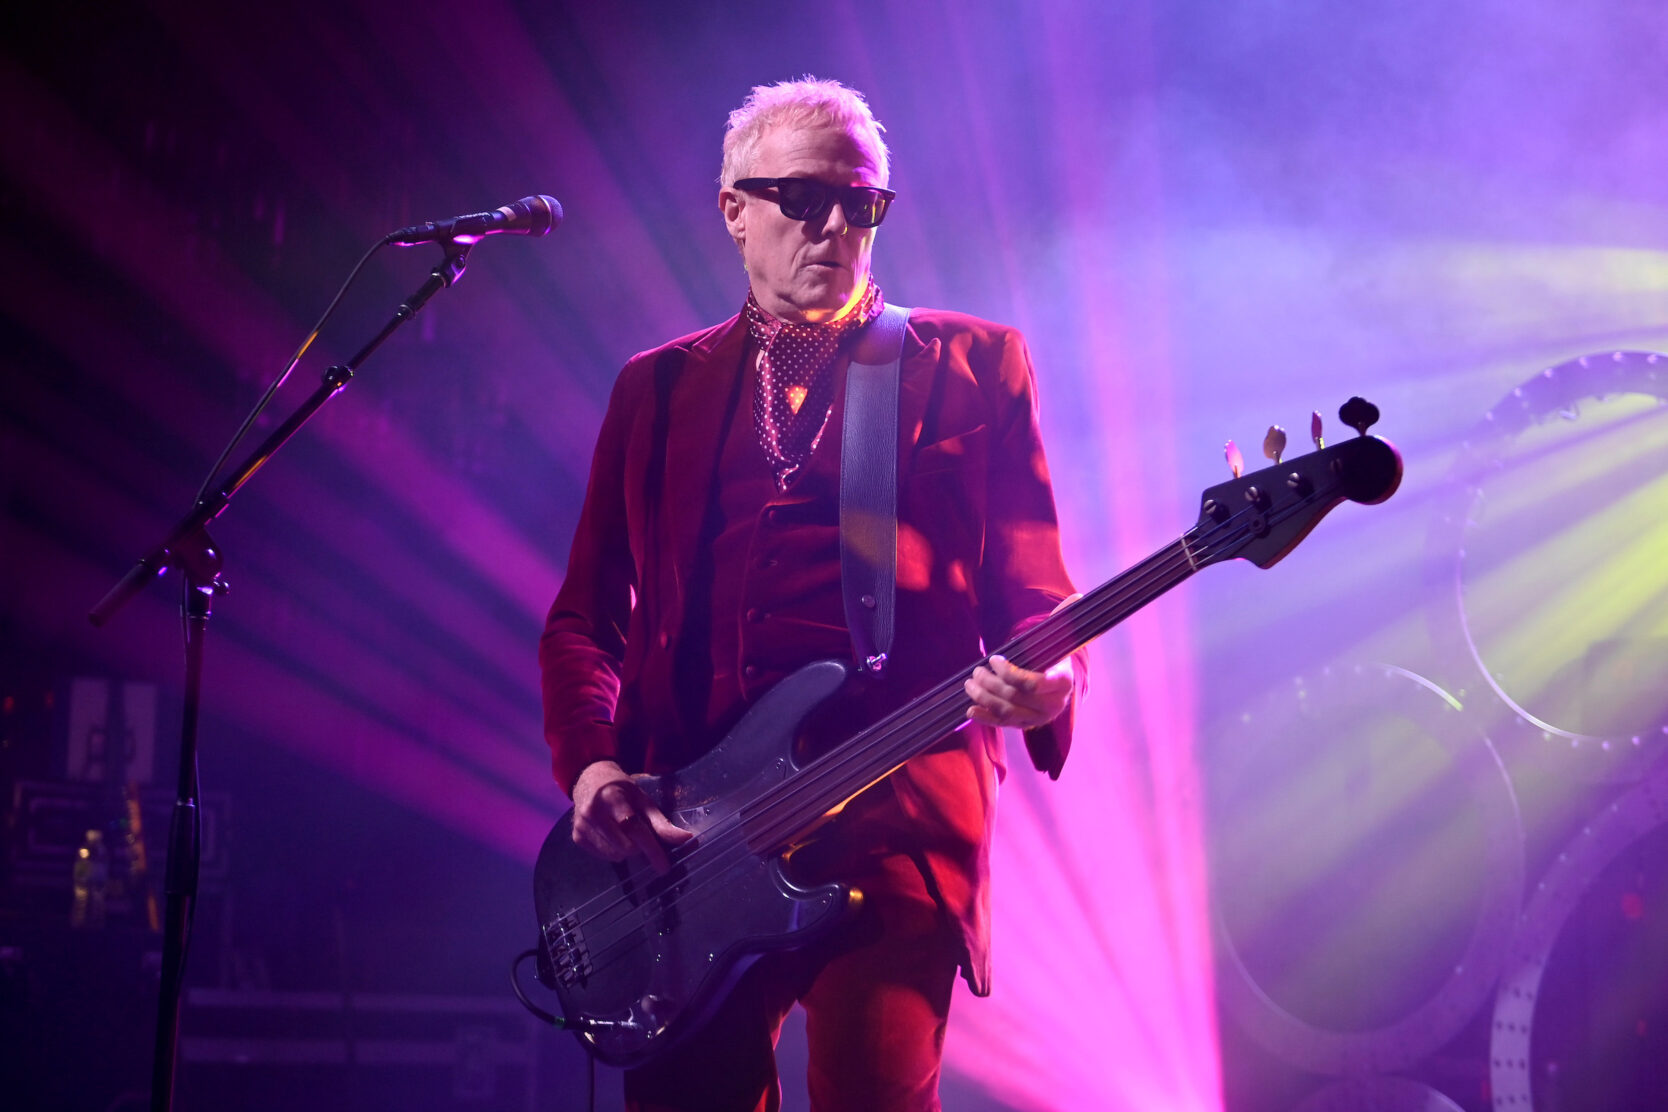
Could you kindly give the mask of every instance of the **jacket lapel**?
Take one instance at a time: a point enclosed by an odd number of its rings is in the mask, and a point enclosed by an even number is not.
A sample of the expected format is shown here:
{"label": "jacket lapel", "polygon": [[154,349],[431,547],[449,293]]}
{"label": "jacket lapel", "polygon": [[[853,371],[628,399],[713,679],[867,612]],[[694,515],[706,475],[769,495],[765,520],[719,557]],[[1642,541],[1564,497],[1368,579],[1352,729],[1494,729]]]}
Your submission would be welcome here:
{"label": "jacket lapel", "polygon": [[740,315],[702,335],[692,346],[670,392],[670,423],[667,431],[666,524],[680,594],[694,560],[694,551],[715,478],[724,416],[739,373],[747,332]]}

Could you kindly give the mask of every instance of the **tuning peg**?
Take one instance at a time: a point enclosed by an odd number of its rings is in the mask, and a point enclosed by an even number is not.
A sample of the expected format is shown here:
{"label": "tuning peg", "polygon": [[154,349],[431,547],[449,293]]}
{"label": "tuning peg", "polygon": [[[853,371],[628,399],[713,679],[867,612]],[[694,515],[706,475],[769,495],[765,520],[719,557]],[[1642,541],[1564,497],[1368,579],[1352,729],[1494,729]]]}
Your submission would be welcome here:
{"label": "tuning peg", "polygon": [[1375,405],[1358,396],[1353,396],[1340,408],[1339,417],[1343,423],[1357,430],[1359,435],[1365,436],[1368,429],[1380,419],[1380,413]]}
{"label": "tuning peg", "polygon": [[1235,479],[1240,478],[1244,471],[1244,462],[1242,454],[1233,440],[1231,439],[1226,442],[1225,449],[1225,457]]}
{"label": "tuning peg", "polygon": [[1321,415],[1316,411],[1312,411],[1310,436],[1317,450],[1324,448],[1323,425]]}
{"label": "tuning peg", "polygon": [[1280,462],[1287,444],[1287,436],[1284,430],[1278,425],[1271,425],[1266,433],[1263,445],[1264,456],[1276,464]]}

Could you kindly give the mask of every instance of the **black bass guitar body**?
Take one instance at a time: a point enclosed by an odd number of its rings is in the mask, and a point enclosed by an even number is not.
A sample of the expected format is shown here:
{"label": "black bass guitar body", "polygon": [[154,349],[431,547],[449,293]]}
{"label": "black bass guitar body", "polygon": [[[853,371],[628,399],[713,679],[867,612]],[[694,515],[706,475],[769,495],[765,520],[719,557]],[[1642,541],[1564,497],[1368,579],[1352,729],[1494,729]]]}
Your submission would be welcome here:
{"label": "black bass guitar body", "polygon": [[535,897],[542,933],[541,978],[559,994],[566,1020],[599,1060],[621,1067],[640,1064],[681,1033],[698,1025],[760,953],[804,945],[829,930],[852,908],[861,895],[839,883],[802,888],[791,878],[770,813],[749,803],[793,794],[796,740],[807,717],[847,682],[848,669],[839,661],[822,661],[803,668],[772,688],[713,750],[676,773],[637,781],[670,819],[697,834],[697,840],[672,852],[673,870],[660,877],[639,857],[628,863],[606,862],[574,846],[571,812],[562,818],[543,844],[535,872]]}

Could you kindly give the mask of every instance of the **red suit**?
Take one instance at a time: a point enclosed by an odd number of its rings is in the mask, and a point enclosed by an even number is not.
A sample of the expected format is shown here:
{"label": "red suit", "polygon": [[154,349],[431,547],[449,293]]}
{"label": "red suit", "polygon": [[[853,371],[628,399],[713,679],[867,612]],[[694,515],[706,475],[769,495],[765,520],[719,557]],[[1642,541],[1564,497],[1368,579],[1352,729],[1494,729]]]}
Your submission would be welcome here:
{"label": "red suit", "polygon": [[[734,319],[630,359],[616,383],[602,426],[567,572],[540,642],[546,729],[556,780],[566,792],[589,762],[612,758],[629,772],[665,772],[698,757],[773,683],[812,659],[852,657],[840,596],[837,519],[844,371],[819,445],[786,493],[776,488],[752,429],[752,350],[745,325]],[[1033,373],[1023,338],[1012,329],[947,311],[914,310],[904,342],[899,398],[896,634],[888,668],[896,695],[907,695],[965,669],[1073,593],[1061,557],[1052,493],[1037,426]],[[989,992],[988,848],[998,781],[1005,769],[1000,731],[974,723],[858,798],[840,818],[825,865],[834,873],[857,871],[865,885],[916,884],[953,922],[953,948],[975,993]],[[1057,777],[1070,740],[1070,708],[1058,720],[1025,734],[1034,764]]]}

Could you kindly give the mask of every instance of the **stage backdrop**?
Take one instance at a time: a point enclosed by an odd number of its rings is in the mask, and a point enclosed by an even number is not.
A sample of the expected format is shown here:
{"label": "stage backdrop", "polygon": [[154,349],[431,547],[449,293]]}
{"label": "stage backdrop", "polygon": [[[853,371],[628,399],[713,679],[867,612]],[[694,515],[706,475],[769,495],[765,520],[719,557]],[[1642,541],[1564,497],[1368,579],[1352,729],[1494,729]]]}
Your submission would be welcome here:
{"label": "stage backdrop", "polygon": [[[1545,907],[1525,897],[1585,825],[1650,787],[1668,659],[1662,371],[1642,353],[1668,346],[1667,22],[1655,0],[916,2],[323,3],[228,5],[139,1],[8,10],[0,63],[0,207],[0,656],[9,805],[108,769],[86,753],[113,712],[154,742],[121,775],[171,786],[180,697],[179,577],[168,575],[96,632],[84,613],[187,509],[221,448],[368,247],[392,228],[551,193],[567,215],[549,239],[482,241],[462,278],[381,349],[212,526],[230,584],[208,633],[201,771],[223,833],[190,971],[186,1029],[204,1038],[214,1000],[280,1013],[308,990],[342,1000],[503,1001],[507,959],[533,941],[530,862],[563,800],[540,739],[534,643],[562,573],[601,413],[617,368],[634,352],[737,311],[746,278],[714,207],[723,119],[753,85],[813,72],[863,89],[887,130],[899,198],[878,240],[876,274],[890,298],[1012,322],[1029,336],[1071,569],[1089,587],[1170,541],[1197,517],[1200,489],[1228,478],[1227,439],[1256,467],[1271,423],[1308,451],[1311,410],[1341,439],[1336,407],[1354,393],[1374,400],[1408,470],[1385,507],[1344,506],[1279,567],[1214,567],[1100,641],[1073,757],[1058,784],[1037,777],[1015,745],[996,852],[996,993],[955,1001],[945,1093],[959,1109],[1357,1108],[1365,1098],[1486,1107],[1531,1071],[1501,1073],[1491,1021],[1509,978],[1555,1084],[1617,1085],[1668,1008],[1627,987],[1663,959],[1649,807]],[[380,327],[441,257],[430,246],[378,253],[254,432],[263,436]],[[7,929],[29,938],[69,915],[69,843],[33,844],[10,826]],[[582,1107],[582,1058],[562,1035],[538,1042],[539,1107]],[[213,1107],[233,1071],[201,1040],[183,1068],[185,1099]],[[1604,1058],[1534,1005],[1542,984],[1606,1031]],[[492,1089],[435,1086],[432,1107],[484,1107],[520,1085],[501,1064]],[[1569,923],[1605,942],[1610,964],[1560,965]],[[119,813],[109,789],[68,792],[97,824]],[[114,1090],[144,1088],[143,1054],[109,1071]],[[55,1006],[31,995],[21,1031]],[[105,930],[144,932],[128,907]],[[294,1032],[278,1020],[255,1060]],[[385,1089],[360,1077],[362,1108]]]}

